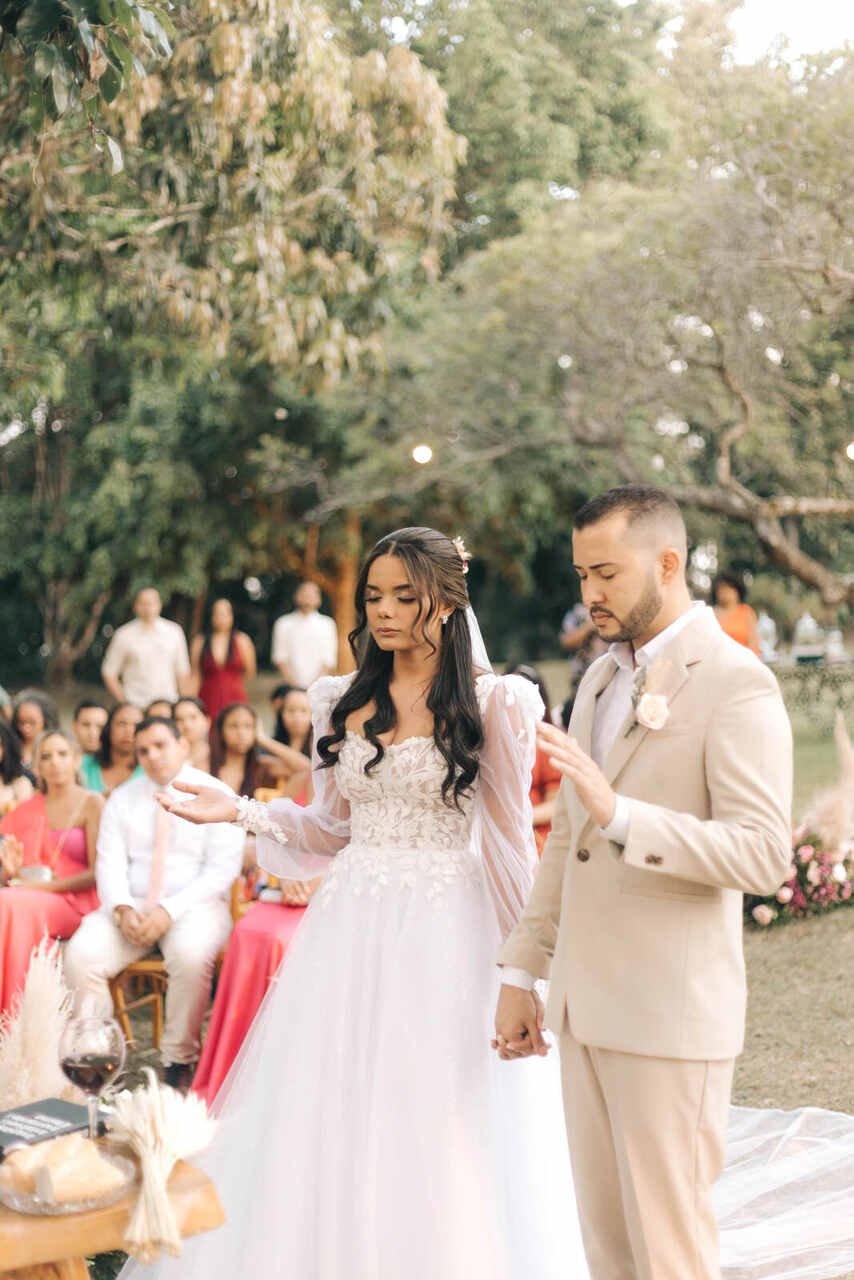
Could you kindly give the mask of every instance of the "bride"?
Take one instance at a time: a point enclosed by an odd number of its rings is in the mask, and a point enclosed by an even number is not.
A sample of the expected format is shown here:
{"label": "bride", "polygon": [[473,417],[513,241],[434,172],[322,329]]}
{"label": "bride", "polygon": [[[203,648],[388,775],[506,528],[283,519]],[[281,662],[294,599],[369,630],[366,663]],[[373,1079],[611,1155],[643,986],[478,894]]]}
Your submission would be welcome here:
{"label": "bride", "polygon": [[184,1256],[144,1269],[133,1263],[123,1272],[229,1280],[236,1274],[309,1280],[446,1280],[587,1279],[562,1128],[556,1064],[530,1061],[509,1072],[490,1052],[491,1016],[500,979],[495,954],[525,904],[536,862],[528,789],[542,704],[529,681],[492,674],[468,600],[464,555],[449,538],[430,528],[406,528],[383,537],[368,556],[356,588],[358,623],[352,642],[369,633],[356,675],[321,679],[312,687],[315,801],[305,810],[284,799],[267,805],[204,788],[185,801],[161,796],[166,808],[193,822],[236,821],[258,836],[258,862],[283,879],[326,876],[214,1107],[222,1117],[215,1142],[203,1161],[227,1211],[224,1228],[186,1242]]}

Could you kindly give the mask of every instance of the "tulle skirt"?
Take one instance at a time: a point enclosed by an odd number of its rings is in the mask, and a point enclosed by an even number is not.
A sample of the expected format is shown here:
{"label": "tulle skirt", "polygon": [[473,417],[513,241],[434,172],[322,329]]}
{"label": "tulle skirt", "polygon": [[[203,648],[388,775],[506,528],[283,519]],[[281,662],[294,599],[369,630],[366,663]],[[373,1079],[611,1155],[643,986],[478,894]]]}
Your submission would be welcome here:
{"label": "tulle skirt", "polygon": [[440,887],[418,878],[411,886],[376,883],[368,893],[358,878],[348,885],[346,855],[341,854],[332,893],[316,895],[215,1105],[221,1123],[212,1147],[197,1161],[211,1175],[228,1218],[222,1229],[185,1241],[183,1257],[142,1268],[131,1263],[122,1274],[231,1280],[236,1275],[293,1280],[517,1280],[587,1280],[563,1127],[557,1056],[502,1064],[489,1047],[499,979],[495,959],[500,940],[484,886],[461,879]]}
{"label": "tulle skirt", "polygon": [[[131,1262],[121,1275],[150,1279],[231,1280],[238,1274],[271,1280],[588,1280],[577,1220],[563,1124],[556,1049],[547,1058],[502,1064],[489,1048],[498,978],[496,924],[483,886],[465,880],[438,887],[418,878],[409,886],[349,878],[346,852],[338,856],[334,888],[315,897],[214,1106],[221,1122],[213,1146],[197,1161],[212,1177],[227,1215],[223,1228],[185,1241],[183,1256],[143,1268]],[[789,1111],[731,1109],[726,1167],[716,1189],[724,1280],[835,1280],[854,1268],[854,1118],[811,1108]]]}

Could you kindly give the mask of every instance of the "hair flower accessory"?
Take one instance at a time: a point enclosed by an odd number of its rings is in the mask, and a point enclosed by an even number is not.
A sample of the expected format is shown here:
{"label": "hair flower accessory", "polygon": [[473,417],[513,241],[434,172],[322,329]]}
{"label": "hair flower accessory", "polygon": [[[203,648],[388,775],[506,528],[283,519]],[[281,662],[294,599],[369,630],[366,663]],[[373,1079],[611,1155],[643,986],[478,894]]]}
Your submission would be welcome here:
{"label": "hair flower accessory", "polygon": [[471,555],[467,550],[462,536],[456,536],[451,540],[462,562],[464,575],[468,573]]}

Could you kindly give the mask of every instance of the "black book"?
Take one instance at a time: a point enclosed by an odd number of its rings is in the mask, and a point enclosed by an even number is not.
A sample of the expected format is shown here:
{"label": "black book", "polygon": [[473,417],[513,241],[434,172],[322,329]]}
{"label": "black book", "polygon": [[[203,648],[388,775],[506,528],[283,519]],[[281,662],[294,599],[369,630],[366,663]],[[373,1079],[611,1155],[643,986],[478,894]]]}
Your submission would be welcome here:
{"label": "black book", "polygon": [[[88,1128],[88,1112],[87,1107],[56,1098],[48,1098],[0,1113],[0,1161],[15,1147],[33,1145],[41,1141]],[[102,1121],[99,1125],[99,1132],[105,1132]]]}

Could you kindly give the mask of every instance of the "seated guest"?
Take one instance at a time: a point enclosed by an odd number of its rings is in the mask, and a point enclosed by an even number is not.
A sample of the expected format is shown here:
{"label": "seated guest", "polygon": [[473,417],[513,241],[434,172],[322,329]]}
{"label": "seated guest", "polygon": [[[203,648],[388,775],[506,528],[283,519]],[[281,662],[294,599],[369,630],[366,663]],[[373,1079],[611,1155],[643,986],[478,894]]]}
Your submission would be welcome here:
{"label": "seated guest", "polygon": [[36,689],[26,689],[17,695],[14,701],[11,724],[20,744],[22,762],[27,770],[31,771],[33,749],[38,738],[45,730],[59,728],[59,719],[53,704],[46,694]]}
{"label": "seated guest", "polygon": [[247,634],[235,628],[234,608],[229,600],[220,597],[212,606],[208,631],[194,638],[190,652],[192,676],[197,693],[209,716],[214,719],[224,707],[236,703],[249,703],[244,680],[256,676],[257,662],[253,642]]}
{"label": "seated guest", "polygon": [[138,776],[140,771],[137,765],[134,737],[136,727],[144,714],[135,706],[126,702],[119,704],[111,710],[101,732],[100,747],[95,753],[84,755],[81,764],[81,779],[88,789],[106,795],[133,776]]}
{"label": "seated guest", "polygon": [[312,743],[311,711],[307,691],[296,686],[281,684],[275,689],[271,698],[276,714],[276,718],[273,736],[275,741],[292,748],[310,759]]}
{"label": "seated guest", "polygon": [[66,948],[65,969],[78,1013],[109,1017],[113,1011],[107,980],[159,944],[169,979],[161,1050],[169,1085],[188,1087],[198,1055],[201,1026],[208,1000],[215,959],[230,934],[229,891],[240,870],[244,834],[232,824],[194,825],[168,814],[154,797],[179,779],[197,786],[226,786],[187,764],[188,747],[172,719],[152,718],[139,722],[135,735],[138,759],[143,773],[113,792],[104,809],[97,849],[96,875],[101,908],[87,917]]}
{"label": "seated guest", "polygon": [[210,769],[210,720],[200,699],[193,697],[182,697],[177,700],[173,709],[173,717],[189,747],[189,763],[207,773]]}
{"label": "seated guest", "polygon": [[0,817],[28,798],[33,795],[33,785],[22,763],[18,736],[0,719]]}
{"label": "seated guest", "polygon": [[261,755],[257,715],[251,707],[238,703],[226,707],[217,715],[211,735],[211,773],[226,783],[240,795],[253,795],[256,789],[276,786],[282,778],[288,780],[284,794],[296,796],[304,784],[310,767],[309,760],[293,748],[274,743],[280,752],[288,752],[287,757]]}
{"label": "seated guest", "polygon": [[101,733],[108,718],[108,711],[100,702],[85,700],[79,703],[75,709],[72,730],[79,746],[81,755],[92,754],[96,753],[100,747]]}
{"label": "seated guest", "polygon": [[[32,951],[46,932],[51,938],[70,938],[84,917],[98,907],[94,873],[95,851],[104,799],[79,786],[76,780],[80,757],[76,744],[60,730],[50,730],[39,739],[34,750],[34,763],[41,791],[19,805],[0,821],[0,831],[4,838],[0,853],[4,886],[0,891],[0,1014],[9,1011],[14,998],[23,987]],[[43,869],[45,879],[31,879],[34,869]]]}
{"label": "seated guest", "polygon": [[[530,797],[533,808],[534,834],[538,852],[541,856],[547,838],[550,833],[562,776],[551,763],[547,751],[537,742]],[[547,723],[551,723],[546,686],[540,674],[536,668],[527,664],[519,664],[507,668],[506,674],[519,674],[537,686],[545,707],[543,719]]]}
{"label": "seated guest", "polygon": [[173,719],[173,704],[169,701],[165,699],[156,699],[149,704],[144,710],[143,714],[145,718],[158,718]]}
{"label": "seated guest", "polygon": [[750,649],[759,657],[760,651],[757,614],[746,601],[747,594],[745,583],[741,577],[733,573],[722,572],[715,577],[712,584],[712,601],[715,615],[723,631],[740,644]]}

